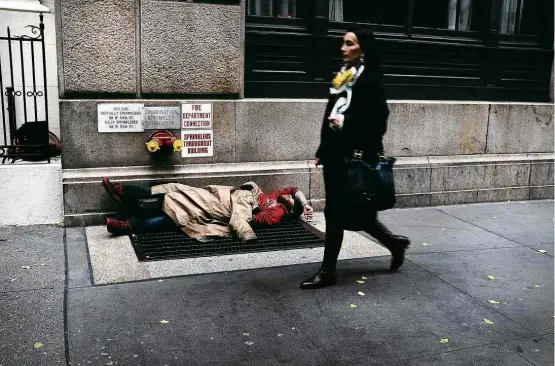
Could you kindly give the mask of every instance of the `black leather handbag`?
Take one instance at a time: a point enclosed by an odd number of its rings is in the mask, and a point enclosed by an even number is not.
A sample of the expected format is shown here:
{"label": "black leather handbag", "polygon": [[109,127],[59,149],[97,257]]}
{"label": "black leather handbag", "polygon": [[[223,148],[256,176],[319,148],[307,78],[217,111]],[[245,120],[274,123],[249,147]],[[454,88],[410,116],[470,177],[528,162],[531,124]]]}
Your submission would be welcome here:
{"label": "black leather handbag", "polygon": [[363,152],[359,150],[355,150],[352,158],[347,159],[347,168],[348,170],[347,183],[349,202],[350,207],[354,207],[358,212],[372,211],[381,211],[393,208],[396,202],[393,172],[393,166],[396,160],[395,158],[378,155],[369,159],[363,159]]}

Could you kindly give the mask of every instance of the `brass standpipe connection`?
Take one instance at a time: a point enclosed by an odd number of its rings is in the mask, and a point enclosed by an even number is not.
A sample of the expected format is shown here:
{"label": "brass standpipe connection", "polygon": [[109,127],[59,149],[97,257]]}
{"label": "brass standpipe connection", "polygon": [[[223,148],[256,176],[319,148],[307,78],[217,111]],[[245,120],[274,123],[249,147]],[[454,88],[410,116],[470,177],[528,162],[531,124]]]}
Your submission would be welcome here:
{"label": "brass standpipe connection", "polygon": [[156,153],[160,156],[160,153],[181,152],[183,149],[184,145],[183,141],[168,131],[163,130],[161,131],[157,131],[151,135],[149,139],[146,143],[147,150],[151,153]]}

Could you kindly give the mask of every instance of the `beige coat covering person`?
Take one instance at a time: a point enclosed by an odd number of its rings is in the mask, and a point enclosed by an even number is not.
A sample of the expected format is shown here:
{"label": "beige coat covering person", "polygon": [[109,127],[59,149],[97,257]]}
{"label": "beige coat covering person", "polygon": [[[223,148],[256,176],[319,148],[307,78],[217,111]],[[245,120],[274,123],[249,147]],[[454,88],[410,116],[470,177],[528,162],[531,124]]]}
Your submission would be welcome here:
{"label": "beige coat covering person", "polygon": [[256,236],[250,225],[253,207],[257,204],[256,196],[260,191],[259,187],[252,181],[240,186],[246,189],[239,189],[229,186],[210,185],[202,188],[198,188],[176,183],[171,183],[153,186],[151,192],[155,194],[165,193],[162,210],[175,222],[177,226],[189,236],[200,241],[209,241],[216,238],[236,236],[243,242],[256,240]]}

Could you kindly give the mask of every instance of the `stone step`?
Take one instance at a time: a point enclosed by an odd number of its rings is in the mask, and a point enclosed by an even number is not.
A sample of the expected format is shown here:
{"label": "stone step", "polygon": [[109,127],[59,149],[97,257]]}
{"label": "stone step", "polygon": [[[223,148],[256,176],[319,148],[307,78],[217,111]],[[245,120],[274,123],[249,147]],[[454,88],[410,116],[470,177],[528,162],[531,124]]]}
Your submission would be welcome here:
{"label": "stone step", "polygon": [[[493,154],[413,157],[399,157],[395,165],[395,181],[398,198],[397,207],[446,205],[453,204],[553,198],[553,175],[554,153],[538,153],[534,154]],[[183,165],[171,167],[140,167],[63,169],[64,221],[67,226],[102,224],[105,217],[118,212],[118,206],[105,192],[100,181],[105,176],[116,182],[147,187],[153,184],[173,181],[193,186],[200,187],[212,184],[238,186],[247,181],[254,180],[266,192],[289,186],[296,186],[304,192],[318,211],[323,209],[325,198],[321,168],[316,168],[311,161],[280,161],[272,162]]]}

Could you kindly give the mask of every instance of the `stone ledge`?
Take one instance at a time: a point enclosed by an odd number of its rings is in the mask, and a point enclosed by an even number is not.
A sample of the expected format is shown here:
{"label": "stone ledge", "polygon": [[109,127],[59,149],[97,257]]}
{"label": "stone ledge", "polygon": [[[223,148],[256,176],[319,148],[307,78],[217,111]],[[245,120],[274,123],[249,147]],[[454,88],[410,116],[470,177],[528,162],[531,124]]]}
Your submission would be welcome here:
{"label": "stone ledge", "polygon": [[[499,201],[553,198],[553,153],[539,154],[473,155],[398,158],[395,168],[396,173],[397,207],[411,207]],[[64,223],[69,226],[103,224],[105,217],[113,214],[118,208],[103,191],[100,181],[105,176],[117,181],[145,186],[153,182],[176,181],[195,186],[203,186],[208,184],[239,185],[248,180],[255,180],[266,190],[273,190],[283,186],[294,185],[304,190],[317,212],[323,210],[325,201],[321,169],[315,167],[311,161],[280,161],[270,162],[188,165],[156,168],[148,167],[137,167],[74,169],[63,170],[64,203],[65,210]],[[456,185],[431,184],[439,181],[439,175],[452,178],[457,172],[468,173],[463,183]]]}
{"label": "stone ledge", "polygon": [[[169,179],[175,179],[181,177],[227,176],[243,173],[258,173],[262,174],[277,173],[313,172],[322,169],[315,167],[311,160],[304,161],[286,161],[238,163],[201,164],[154,167],[148,166],[92,168],[84,169],[63,169],[63,183],[70,183],[92,181],[96,180],[100,177],[114,177],[127,180],[152,180],[159,176]],[[540,153],[536,154],[511,154],[477,155],[440,156],[412,157],[399,157],[393,169],[429,168],[492,163],[500,164],[538,162],[544,163],[553,161],[555,157],[554,153]]]}
{"label": "stone ledge", "polygon": [[[464,155],[442,156],[432,156],[428,157],[430,165],[446,167],[451,166],[472,165],[488,163],[502,164],[529,163],[530,159],[527,154],[478,154],[474,155]],[[545,154],[538,154],[538,160],[554,159],[554,154],[547,153]]]}
{"label": "stone ledge", "polygon": [[148,166],[136,167],[102,168],[76,169],[63,169],[63,183],[79,183],[97,181],[103,177],[112,177],[116,180],[135,181],[148,180],[172,180],[184,178],[219,177],[234,176],[248,174],[255,174],[259,175],[277,173],[281,174],[304,173],[309,173],[312,163],[308,161],[276,162],[240,163],[218,164],[202,164],[160,167],[153,168]]}

